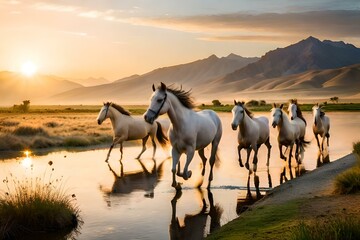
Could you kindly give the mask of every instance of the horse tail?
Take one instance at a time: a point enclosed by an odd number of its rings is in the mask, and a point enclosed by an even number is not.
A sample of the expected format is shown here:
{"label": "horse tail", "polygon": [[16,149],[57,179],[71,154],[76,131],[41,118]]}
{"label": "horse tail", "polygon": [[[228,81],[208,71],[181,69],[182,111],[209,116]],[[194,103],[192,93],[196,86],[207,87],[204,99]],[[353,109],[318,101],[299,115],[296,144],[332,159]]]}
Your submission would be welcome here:
{"label": "horse tail", "polygon": [[157,121],[156,120],[157,126],[156,137],[159,142],[162,146],[166,146],[167,142],[168,142],[168,138],[167,137],[163,132],[161,124]]}
{"label": "horse tail", "polygon": [[310,141],[306,141],[303,136],[302,138],[301,136],[300,141],[300,147],[303,151],[305,148],[306,147],[310,144]]}

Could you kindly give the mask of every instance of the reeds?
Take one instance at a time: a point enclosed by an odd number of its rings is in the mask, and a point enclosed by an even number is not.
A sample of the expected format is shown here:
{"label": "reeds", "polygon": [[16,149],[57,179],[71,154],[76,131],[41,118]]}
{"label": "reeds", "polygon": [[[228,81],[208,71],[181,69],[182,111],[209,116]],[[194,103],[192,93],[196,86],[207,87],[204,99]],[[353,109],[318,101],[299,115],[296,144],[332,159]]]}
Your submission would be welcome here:
{"label": "reeds", "polygon": [[360,192],[360,142],[358,142],[353,144],[353,152],[356,156],[358,160],[358,164],[350,169],[338,175],[335,179],[334,186],[335,184],[335,193],[344,194],[348,194]]}
{"label": "reeds", "polygon": [[341,217],[339,216],[326,221],[313,221],[309,223],[301,222],[298,227],[293,230],[291,240],[344,240],[342,239],[351,240],[360,239],[360,218],[352,216]]}
{"label": "reeds", "polygon": [[50,173],[45,172],[43,177],[29,178],[23,178],[21,181],[11,174],[2,181],[6,187],[6,191],[0,195],[0,239],[15,238],[26,233],[51,232],[62,230],[71,230],[77,227],[81,220],[79,214],[79,209],[75,203],[76,198],[74,194],[69,194],[65,191],[62,179],[52,179],[52,174],[54,169],[50,160],[47,170],[50,168]]}

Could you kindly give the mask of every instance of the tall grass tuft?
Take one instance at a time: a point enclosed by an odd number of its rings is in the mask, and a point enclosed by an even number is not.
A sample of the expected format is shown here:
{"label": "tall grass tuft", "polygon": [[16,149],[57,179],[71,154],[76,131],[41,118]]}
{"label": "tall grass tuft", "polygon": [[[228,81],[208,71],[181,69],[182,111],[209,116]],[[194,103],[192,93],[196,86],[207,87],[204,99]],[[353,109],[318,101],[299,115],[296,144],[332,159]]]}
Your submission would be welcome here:
{"label": "tall grass tuft", "polygon": [[348,216],[346,217],[336,217],[330,220],[326,221],[314,221],[308,224],[301,222],[298,227],[293,230],[291,240],[342,240],[344,239],[349,240],[353,240],[360,239],[360,227],[359,229],[360,221],[360,217]]}
{"label": "tall grass tuft", "polygon": [[[47,180],[39,177],[33,178],[26,178],[19,180],[10,174],[10,177],[6,177],[3,182],[6,186],[7,191],[0,196],[0,238],[4,239],[8,238],[12,239],[27,233],[50,232],[67,230],[71,230],[75,228],[82,222],[79,215],[79,210],[74,201],[76,200],[75,195],[67,194],[62,183],[62,179],[51,179],[54,168],[52,168]],[[52,164],[50,160],[49,164],[50,168]],[[44,177],[46,177],[45,172]]]}
{"label": "tall grass tuft", "polygon": [[35,127],[25,126],[21,126],[17,128],[13,131],[14,136],[15,135],[22,136],[30,136],[41,135],[48,136],[48,133],[43,128],[39,127],[33,128]]}
{"label": "tall grass tuft", "polygon": [[353,144],[353,152],[357,157],[358,161],[358,165],[357,165],[338,175],[335,179],[334,186],[335,184],[335,193],[344,194],[348,194],[353,193],[360,192],[360,142],[358,142]]}

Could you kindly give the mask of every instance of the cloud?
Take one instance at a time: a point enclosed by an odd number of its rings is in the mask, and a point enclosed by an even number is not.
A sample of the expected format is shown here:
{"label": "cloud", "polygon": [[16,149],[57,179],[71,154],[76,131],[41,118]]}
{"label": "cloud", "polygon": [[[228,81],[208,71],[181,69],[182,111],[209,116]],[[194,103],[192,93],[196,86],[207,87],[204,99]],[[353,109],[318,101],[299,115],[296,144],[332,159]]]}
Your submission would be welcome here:
{"label": "cloud", "polygon": [[[313,11],[293,13],[268,13],[256,14],[238,13],[211,15],[206,15],[182,17],[171,17],[140,19],[134,19],[133,23],[181,31],[217,35],[216,37],[212,36],[204,39],[221,41],[222,40],[240,40],[245,41],[256,39],[261,39],[257,35],[263,36],[263,39],[270,40],[272,37],[277,38],[278,36],[291,37],[302,35],[308,35],[337,37],[341,38],[346,37],[360,37],[360,29],[357,23],[360,23],[360,10],[334,10],[332,11]],[[231,37],[229,33],[233,33]]]}
{"label": "cloud", "polygon": [[75,12],[78,8],[78,7],[70,5],[64,5],[48,3],[40,2],[39,3],[35,3],[33,6],[35,9],[45,11],[65,12]]}

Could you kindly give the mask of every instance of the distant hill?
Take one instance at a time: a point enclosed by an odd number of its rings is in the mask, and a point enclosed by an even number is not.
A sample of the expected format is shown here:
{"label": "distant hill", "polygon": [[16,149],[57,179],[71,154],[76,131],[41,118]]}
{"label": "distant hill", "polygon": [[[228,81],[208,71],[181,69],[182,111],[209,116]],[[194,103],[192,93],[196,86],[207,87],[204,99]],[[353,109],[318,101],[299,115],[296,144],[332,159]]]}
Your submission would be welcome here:
{"label": "distant hill", "polygon": [[110,81],[105,78],[101,77],[97,78],[93,77],[88,77],[90,78],[82,79],[71,79],[71,81],[82,85],[87,87],[88,86],[94,86],[104,84],[110,83]]}
{"label": "distant hill", "polygon": [[4,72],[0,72],[0,105],[10,105],[17,104],[25,100],[29,100],[33,103],[45,103],[43,100],[51,96],[71,89],[84,87],[82,85],[57,77],[53,76],[41,75],[36,75],[32,77],[27,77],[17,73],[6,71],[2,71]]}
{"label": "distant hill", "polygon": [[151,84],[163,82],[169,84],[175,83],[179,85],[183,85],[189,88],[197,89],[206,87],[207,84],[216,79],[258,60],[258,58],[246,58],[233,54],[231,54],[226,57],[219,58],[213,55],[205,59],[195,61],[190,63],[167,67],[157,69],[142,75],[135,75],[122,79],[120,79],[112,83],[97,86],[71,90],[57,95],[48,100],[52,101],[66,103],[89,103],[93,104],[105,101],[112,101],[121,103],[125,103],[137,104],[146,102],[151,93]]}
{"label": "distant hill", "polygon": [[[244,82],[249,80],[243,80],[225,83],[214,84],[209,88],[202,92],[202,96],[211,96],[230,101],[229,96],[236,99],[280,99],[284,100],[291,98],[328,98],[333,96],[344,97],[351,97],[355,99],[360,97],[360,64],[357,64],[349,66],[333,69],[317,70],[311,70],[296,74],[272,78],[260,81],[254,78],[251,84],[243,85],[238,82]],[[217,90],[221,87],[222,91]]]}
{"label": "distant hill", "polygon": [[[255,79],[258,81],[265,79],[267,79],[295,74],[310,70],[333,69],[360,63],[360,49],[351,44],[345,44],[343,41],[335,42],[328,40],[321,41],[313,37],[310,37],[297,43],[284,48],[279,48],[269,52],[262,56],[260,60],[249,65],[225,76],[223,78],[220,82],[227,83],[237,81],[239,85],[244,83],[240,80]],[[242,86],[246,88],[250,84],[246,83]]]}

